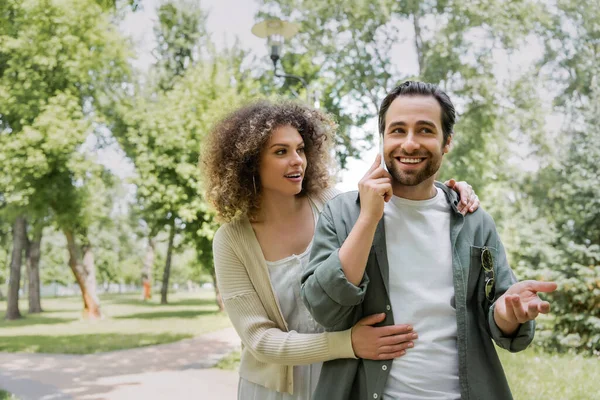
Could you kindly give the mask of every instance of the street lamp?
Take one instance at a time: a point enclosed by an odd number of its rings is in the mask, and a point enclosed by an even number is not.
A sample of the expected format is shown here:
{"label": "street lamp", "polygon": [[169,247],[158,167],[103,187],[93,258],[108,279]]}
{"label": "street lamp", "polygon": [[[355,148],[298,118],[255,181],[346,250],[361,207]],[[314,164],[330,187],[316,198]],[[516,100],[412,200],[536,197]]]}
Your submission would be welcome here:
{"label": "street lamp", "polygon": [[281,56],[284,41],[293,37],[298,31],[300,27],[299,24],[276,19],[271,19],[260,22],[254,25],[251,30],[254,35],[260,38],[266,38],[270,57],[273,63],[274,69],[274,76],[278,77],[295,79],[301,82],[306,91],[308,100],[310,101],[310,93],[306,80],[299,76],[288,74],[279,74],[277,71],[277,64]]}

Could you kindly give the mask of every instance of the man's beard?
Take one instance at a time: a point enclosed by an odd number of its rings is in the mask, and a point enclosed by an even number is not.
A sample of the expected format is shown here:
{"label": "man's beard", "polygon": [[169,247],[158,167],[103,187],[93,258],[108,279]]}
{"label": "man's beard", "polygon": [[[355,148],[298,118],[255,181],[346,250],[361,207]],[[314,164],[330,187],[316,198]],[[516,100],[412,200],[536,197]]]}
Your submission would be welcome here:
{"label": "man's beard", "polygon": [[438,158],[434,157],[429,151],[424,153],[414,154],[406,154],[402,153],[399,157],[405,156],[412,157],[426,157],[425,165],[418,170],[410,171],[400,170],[395,160],[392,160],[391,164],[385,164],[394,181],[404,186],[415,186],[421,183],[437,173],[441,165],[441,156]]}

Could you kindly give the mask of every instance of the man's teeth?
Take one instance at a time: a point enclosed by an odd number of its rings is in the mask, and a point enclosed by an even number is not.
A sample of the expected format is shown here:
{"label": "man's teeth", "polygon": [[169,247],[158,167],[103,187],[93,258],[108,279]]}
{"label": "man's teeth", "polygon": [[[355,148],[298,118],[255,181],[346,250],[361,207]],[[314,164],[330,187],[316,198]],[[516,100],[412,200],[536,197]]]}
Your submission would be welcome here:
{"label": "man's teeth", "polygon": [[411,158],[400,158],[400,162],[404,163],[413,164],[419,163],[424,160],[422,159],[424,158],[417,158],[419,159]]}

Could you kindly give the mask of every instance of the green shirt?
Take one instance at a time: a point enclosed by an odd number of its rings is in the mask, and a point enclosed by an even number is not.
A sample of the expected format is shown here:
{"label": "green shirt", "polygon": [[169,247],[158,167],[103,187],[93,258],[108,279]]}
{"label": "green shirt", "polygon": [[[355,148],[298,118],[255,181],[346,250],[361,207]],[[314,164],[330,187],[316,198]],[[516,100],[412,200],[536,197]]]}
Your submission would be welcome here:
{"label": "green shirt", "polygon": [[[459,361],[458,370],[462,399],[502,400],[513,399],[492,339],[501,347],[513,352],[524,350],[534,338],[535,321],[524,323],[512,337],[505,337],[495,323],[493,315],[494,303],[517,280],[508,264],[503,246],[497,233],[493,219],[481,208],[465,217],[457,211],[458,195],[444,185],[435,183],[444,191],[451,208],[450,232],[457,327],[457,341]],[[329,330],[336,331],[350,328],[363,317],[378,313],[386,313],[386,319],[380,325],[394,325],[388,286],[389,274],[383,217],[378,224],[362,281],[358,287],[349,282],[342,270],[338,254],[339,249],[351,231],[360,213],[359,195],[356,191],[337,196],[326,205],[317,226],[308,269],[302,278],[302,298],[315,319]],[[314,395],[314,400],[382,399],[392,360],[339,359],[324,363],[319,382]],[[485,292],[485,278],[480,253],[487,247],[493,255],[495,280],[495,297],[488,301]]]}

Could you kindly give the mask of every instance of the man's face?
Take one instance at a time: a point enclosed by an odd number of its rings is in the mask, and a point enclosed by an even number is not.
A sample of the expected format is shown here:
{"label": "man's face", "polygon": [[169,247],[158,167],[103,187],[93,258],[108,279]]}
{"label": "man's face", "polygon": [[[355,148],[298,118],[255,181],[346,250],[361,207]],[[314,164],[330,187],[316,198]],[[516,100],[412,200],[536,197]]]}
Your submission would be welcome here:
{"label": "man's face", "polygon": [[384,157],[387,167],[395,182],[405,186],[415,186],[433,177],[440,167],[443,154],[449,152],[451,137],[449,137],[447,143],[443,145],[443,135],[441,119],[441,106],[433,96],[399,96],[391,104],[385,116],[384,147]]}

